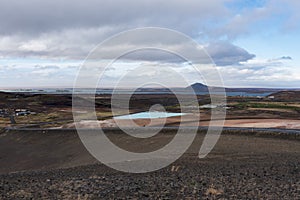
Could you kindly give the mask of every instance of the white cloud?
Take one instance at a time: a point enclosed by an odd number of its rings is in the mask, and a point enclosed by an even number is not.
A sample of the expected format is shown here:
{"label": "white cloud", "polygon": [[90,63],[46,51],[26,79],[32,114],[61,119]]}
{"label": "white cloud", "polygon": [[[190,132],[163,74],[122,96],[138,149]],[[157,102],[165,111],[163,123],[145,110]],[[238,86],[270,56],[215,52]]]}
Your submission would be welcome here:
{"label": "white cloud", "polygon": [[230,66],[225,68],[223,67],[218,67],[219,70],[223,78],[225,85],[233,87],[263,87],[261,86],[270,87],[289,87],[293,84],[300,82],[299,68],[293,68],[289,65],[288,61],[280,59],[281,60],[275,59],[254,59],[246,62],[242,62],[237,66]]}
{"label": "white cloud", "polygon": [[36,52],[43,51],[47,50],[47,45],[39,41],[28,41],[30,42],[26,42],[20,45],[18,49],[22,51],[29,51],[29,52],[31,51]]}
{"label": "white cloud", "polygon": [[[73,80],[66,80],[74,77],[81,62],[98,43],[119,32],[133,28],[147,26],[159,26],[174,29],[182,32],[207,45],[208,52],[218,66],[224,77],[225,82],[229,85],[265,84],[271,84],[272,79],[276,84],[280,84],[280,79],[286,79],[298,82],[297,67],[290,65],[287,61],[293,62],[288,55],[295,55],[288,53],[282,57],[260,59],[255,57],[255,52],[249,52],[245,49],[233,44],[235,39],[249,35],[269,34],[265,32],[292,31],[299,26],[300,15],[298,11],[300,4],[298,0],[268,0],[259,6],[248,7],[241,9],[230,9],[226,3],[238,4],[242,2],[235,0],[190,0],[184,1],[180,0],[164,1],[155,0],[103,1],[93,0],[83,1],[59,0],[49,1],[29,0],[25,2],[17,0],[0,1],[0,58],[1,84],[6,84],[10,81],[23,85],[11,77],[19,77],[30,76],[27,81],[31,84],[39,83],[48,84],[70,84]],[[178,64],[178,60],[163,53],[148,52],[136,52],[128,56],[121,66],[129,65],[134,61],[145,66],[166,63],[180,71],[193,80],[197,81],[192,72]],[[130,45],[137,47],[144,46],[148,42],[143,38],[151,38],[151,34],[142,36],[135,44],[128,42],[107,47],[102,58],[110,59],[117,51]],[[164,37],[161,45],[178,51],[191,52],[178,41],[174,42],[171,37]],[[127,72],[127,68],[120,69],[117,67],[106,73],[107,80],[115,81],[121,74]],[[97,74],[100,66],[93,66],[93,71]],[[4,79],[3,73],[8,78]]]}

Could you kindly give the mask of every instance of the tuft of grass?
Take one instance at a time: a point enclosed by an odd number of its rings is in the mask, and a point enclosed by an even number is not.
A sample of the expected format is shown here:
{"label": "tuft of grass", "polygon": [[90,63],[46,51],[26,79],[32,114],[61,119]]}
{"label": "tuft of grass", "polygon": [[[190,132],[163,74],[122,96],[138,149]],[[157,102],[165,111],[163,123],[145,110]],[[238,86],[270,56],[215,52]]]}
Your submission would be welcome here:
{"label": "tuft of grass", "polygon": [[221,195],[223,192],[223,190],[219,189],[215,189],[212,185],[210,188],[209,187],[205,193],[205,195],[209,196],[210,195],[214,196],[219,195]]}

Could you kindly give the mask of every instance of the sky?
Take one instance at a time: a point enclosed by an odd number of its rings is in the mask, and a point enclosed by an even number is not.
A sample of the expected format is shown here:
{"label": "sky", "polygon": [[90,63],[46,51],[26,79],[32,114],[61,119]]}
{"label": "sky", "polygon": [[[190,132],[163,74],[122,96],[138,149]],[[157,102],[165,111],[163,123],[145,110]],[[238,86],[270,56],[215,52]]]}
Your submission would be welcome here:
{"label": "sky", "polygon": [[[0,88],[55,87],[72,87],[79,71],[88,55],[100,43],[116,34],[136,28],[151,27],[161,27],[181,32],[199,43],[213,60],[225,86],[230,87],[267,87],[300,88],[300,59],[298,55],[300,51],[300,23],[299,0],[179,0],[160,1],[156,0],[116,0],[112,1],[96,0],[81,1],[77,0],[54,0],[50,1],[28,0],[11,0],[9,1],[0,1]],[[196,76],[192,68],[184,61],[164,52],[140,51],[114,61],[113,65],[101,75],[101,82],[100,87],[109,87],[115,84],[124,74],[131,73],[128,79],[128,87],[133,86],[143,81],[153,80],[166,77],[174,87],[186,86],[181,83],[175,75],[168,74],[165,70],[168,66],[187,79],[189,84],[196,82],[203,82],[200,76]],[[143,39],[151,37],[150,33],[142,36],[138,43],[128,41],[115,44],[107,48],[107,55],[112,54],[127,45],[132,45],[138,47],[145,46],[148,41]],[[162,37],[161,45],[166,48],[175,46],[184,49],[177,41]],[[102,64],[111,62],[109,56],[98,62]],[[138,68],[138,73],[134,73],[134,68]],[[93,75],[99,75],[96,69]]]}

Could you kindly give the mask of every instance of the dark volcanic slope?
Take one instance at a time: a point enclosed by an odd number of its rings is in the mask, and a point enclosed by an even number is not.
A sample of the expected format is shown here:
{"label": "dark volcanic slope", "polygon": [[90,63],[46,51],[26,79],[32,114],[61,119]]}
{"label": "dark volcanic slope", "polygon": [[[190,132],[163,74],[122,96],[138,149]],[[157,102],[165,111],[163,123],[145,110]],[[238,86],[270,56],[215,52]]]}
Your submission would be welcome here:
{"label": "dark volcanic slope", "polygon": [[0,134],[0,173],[4,173],[27,170],[48,169],[64,168],[68,167],[77,166],[81,164],[91,164],[96,162],[83,146],[77,135],[74,131],[67,131],[63,132],[59,131],[26,131],[24,132],[13,131]]}
{"label": "dark volcanic slope", "polygon": [[[199,147],[203,138],[203,134],[199,134],[188,152],[180,159],[170,166],[155,172],[144,174],[130,174],[118,172],[100,164],[72,168],[30,172],[31,171],[0,175],[0,199],[18,199],[23,198],[28,199],[32,198],[39,199],[43,198],[56,199],[122,199],[126,198],[151,199],[197,199],[201,198],[216,199],[300,199],[300,149],[299,140],[285,140],[277,138],[271,138],[237,135],[223,135],[211,154],[205,159],[198,159],[197,154]],[[67,132],[52,131],[44,134],[36,132],[25,132],[21,133],[15,132],[3,134],[0,138],[1,166],[2,173],[15,170],[39,168],[49,169],[69,166],[95,162],[81,146],[75,133]],[[172,138],[173,133],[167,133],[151,140],[136,141],[120,134],[111,134],[112,140],[121,142],[134,151],[145,150],[149,144],[153,144],[157,147]],[[40,161],[47,162],[41,165]],[[11,158],[11,162],[7,163]]]}
{"label": "dark volcanic slope", "polygon": [[294,102],[296,101],[300,101],[300,91],[283,91],[275,93],[274,93],[268,96],[274,96],[276,100],[285,101],[290,102],[290,101]]}

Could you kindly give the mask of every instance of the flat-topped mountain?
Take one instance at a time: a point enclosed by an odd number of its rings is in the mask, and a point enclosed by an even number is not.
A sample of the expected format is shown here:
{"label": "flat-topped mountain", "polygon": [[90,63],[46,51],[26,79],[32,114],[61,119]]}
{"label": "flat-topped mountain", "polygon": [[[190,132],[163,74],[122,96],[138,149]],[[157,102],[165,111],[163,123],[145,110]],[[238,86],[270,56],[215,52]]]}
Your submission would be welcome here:
{"label": "flat-topped mountain", "polygon": [[208,86],[204,84],[200,83],[195,83],[185,89],[189,89],[192,88],[196,93],[199,92],[208,92],[209,89],[214,90],[223,89],[221,90],[225,89],[226,92],[251,92],[255,93],[266,92],[278,92],[283,90],[284,89],[272,88],[234,88],[222,87]]}
{"label": "flat-topped mountain", "polygon": [[204,84],[200,83],[195,83],[193,84],[187,88],[191,88],[196,92],[208,92],[208,86]]}

